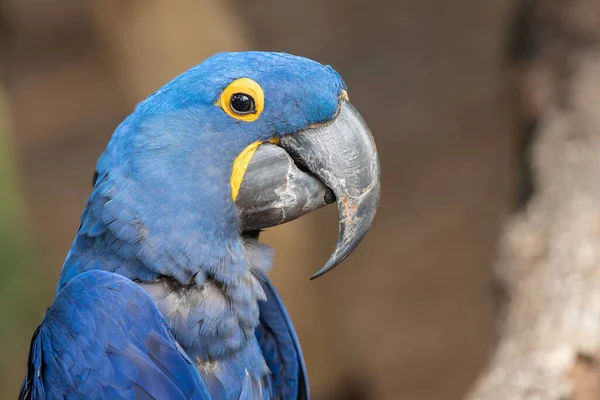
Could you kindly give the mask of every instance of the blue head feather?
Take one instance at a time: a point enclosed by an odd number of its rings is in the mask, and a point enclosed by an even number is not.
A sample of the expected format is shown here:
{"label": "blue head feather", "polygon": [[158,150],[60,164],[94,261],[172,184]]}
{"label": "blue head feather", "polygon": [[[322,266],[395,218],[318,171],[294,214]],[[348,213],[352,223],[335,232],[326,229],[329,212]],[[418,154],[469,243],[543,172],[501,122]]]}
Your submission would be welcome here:
{"label": "blue head feather", "polygon": [[[331,68],[305,58],[279,53],[245,52],[218,54],[177,77],[139,104],[135,110],[117,129],[97,164],[98,180],[82,218],[82,227],[62,272],[59,288],[78,273],[90,269],[115,270],[133,279],[150,280],[161,275],[171,276],[182,283],[188,283],[193,279],[200,285],[206,278],[206,272],[225,282],[234,279],[246,270],[240,238],[238,218],[232,200],[229,182],[235,157],[249,144],[296,132],[314,124],[331,120],[336,112],[340,94],[345,85],[338,74]],[[262,86],[265,96],[264,110],[256,122],[236,121],[215,104],[224,88],[234,80],[243,77],[252,79]]]}

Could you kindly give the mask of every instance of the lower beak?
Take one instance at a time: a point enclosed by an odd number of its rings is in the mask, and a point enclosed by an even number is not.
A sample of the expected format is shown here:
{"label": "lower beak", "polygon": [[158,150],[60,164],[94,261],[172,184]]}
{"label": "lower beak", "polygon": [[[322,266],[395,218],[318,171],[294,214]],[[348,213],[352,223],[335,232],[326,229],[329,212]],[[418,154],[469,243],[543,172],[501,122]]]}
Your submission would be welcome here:
{"label": "lower beak", "polygon": [[235,204],[239,211],[243,231],[249,231],[262,229],[292,220],[338,199],[339,231],[336,246],[329,260],[311,279],[317,278],[334,268],[355,249],[371,225],[379,202],[380,182],[380,169],[378,156],[373,138],[365,122],[353,106],[343,99],[339,112],[331,123],[280,137],[279,147],[269,144],[260,145],[253,157],[244,176]]}
{"label": "lower beak", "polygon": [[255,152],[246,171],[235,203],[239,213],[241,224],[243,232],[256,231],[288,222],[328,204],[335,202],[335,194],[317,178],[309,172],[302,171],[284,149],[271,143],[263,143]]}

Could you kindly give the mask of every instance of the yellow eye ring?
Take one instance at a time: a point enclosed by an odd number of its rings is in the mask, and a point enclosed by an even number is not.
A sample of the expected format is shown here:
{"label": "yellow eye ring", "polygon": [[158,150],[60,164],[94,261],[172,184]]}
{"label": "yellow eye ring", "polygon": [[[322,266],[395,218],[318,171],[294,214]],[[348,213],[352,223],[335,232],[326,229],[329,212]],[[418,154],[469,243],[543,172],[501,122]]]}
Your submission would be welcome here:
{"label": "yellow eye ring", "polygon": [[[235,119],[248,122],[256,121],[264,109],[264,94],[263,90],[259,84],[253,80],[248,78],[241,78],[232,82],[224,89],[219,98],[217,105],[228,115]],[[241,103],[246,108],[241,111],[235,109],[232,105],[232,101],[237,104]]]}

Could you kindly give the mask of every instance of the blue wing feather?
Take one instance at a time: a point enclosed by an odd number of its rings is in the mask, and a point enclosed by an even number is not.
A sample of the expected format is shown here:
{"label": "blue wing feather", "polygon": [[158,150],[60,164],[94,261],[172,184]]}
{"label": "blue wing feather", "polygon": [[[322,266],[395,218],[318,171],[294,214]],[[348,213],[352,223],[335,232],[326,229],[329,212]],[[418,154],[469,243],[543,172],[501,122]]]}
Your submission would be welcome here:
{"label": "blue wing feather", "polygon": [[260,314],[260,324],[256,330],[256,336],[267,364],[271,372],[271,377],[275,398],[290,399],[309,400],[309,392],[306,369],[298,339],[290,318],[276,290],[266,276],[260,276],[263,289],[267,297],[266,301],[259,302]]}
{"label": "blue wing feather", "polygon": [[27,375],[21,390],[20,399],[104,398],[113,399],[185,399],[206,400],[210,399],[207,389],[191,360],[186,356],[170,333],[166,324],[153,302],[143,289],[131,281],[117,274],[101,271],[89,271],[74,278],[60,291],[34,336],[31,344]]}

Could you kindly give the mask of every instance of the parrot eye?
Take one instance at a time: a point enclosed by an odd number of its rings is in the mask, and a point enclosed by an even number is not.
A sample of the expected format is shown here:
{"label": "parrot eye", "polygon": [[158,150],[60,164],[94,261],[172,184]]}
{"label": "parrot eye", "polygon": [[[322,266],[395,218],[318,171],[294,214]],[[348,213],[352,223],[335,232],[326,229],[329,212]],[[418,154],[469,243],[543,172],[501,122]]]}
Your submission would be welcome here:
{"label": "parrot eye", "polygon": [[244,115],[256,112],[256,107],[254,99],[250,96],[244,93],[236,93],[231,96],[230,103],[231,110],[236,113],[240,115]]}
{"label": "parrot eye", "polygon": [[234,119],[249,122],[255,121],[263,111],[265,102],[263,88],[255,81],[248,78],[241,78],[233,81],[224,89],[216,103],[225,113]]}

